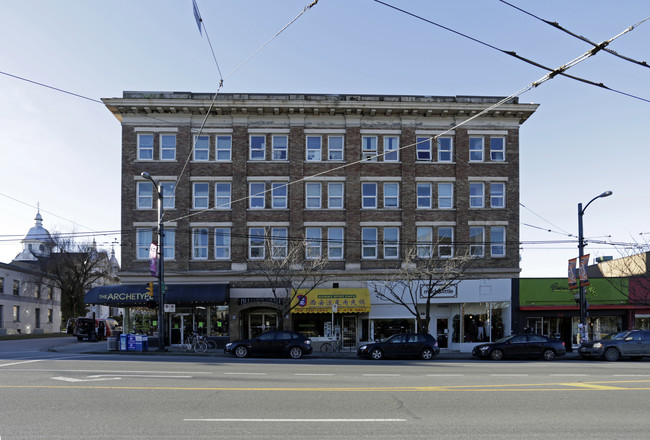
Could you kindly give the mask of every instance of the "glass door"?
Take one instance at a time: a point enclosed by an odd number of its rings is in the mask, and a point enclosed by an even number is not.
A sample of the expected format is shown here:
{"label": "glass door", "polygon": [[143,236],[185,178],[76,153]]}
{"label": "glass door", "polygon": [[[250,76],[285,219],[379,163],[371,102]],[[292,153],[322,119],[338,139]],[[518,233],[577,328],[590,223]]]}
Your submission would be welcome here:
{"label": "glass door", "polygon": [[357,337],[357,318],[355,314],[350,316],[343,316],[343,330],[342,334],[343,340],[343,347],[347,348],[356,347]]}
{"label": "glass door", "polygon": [[169,318],[169,329],[170,345],[180,345],[184,341],[186,337],[190,335],[192,331],[192,316],[189,314],[171,314]]}
{"label": "glass door", "polygon": [[436,323],[436,333],[437,331],[436,338],[440,349],[441,348],[448,348],[448,336],[449,332],[448,325],[448,318],[437,318]]}
{"label": "glass door", "polygon": [[251,313],[249,321],[249,337],[254,338],[258,336],[263,333],[277,329],[277,315],[273,313]]}

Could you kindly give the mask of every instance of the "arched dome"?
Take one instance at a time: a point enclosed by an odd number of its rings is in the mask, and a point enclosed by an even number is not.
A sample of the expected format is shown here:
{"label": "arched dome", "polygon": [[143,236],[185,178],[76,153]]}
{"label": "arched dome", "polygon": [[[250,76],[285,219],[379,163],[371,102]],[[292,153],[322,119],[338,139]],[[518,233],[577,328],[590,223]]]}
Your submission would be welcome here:
{"label": "arched dome", "polygon": [[13,261],[34,261],[40,256],[48,256],[50,244],[53,242],[49,231],[42,226],[43,218],[38,210],[35,220],[35,225],[30,229],[25,237],[21,242],[23,249],[21,253]]}

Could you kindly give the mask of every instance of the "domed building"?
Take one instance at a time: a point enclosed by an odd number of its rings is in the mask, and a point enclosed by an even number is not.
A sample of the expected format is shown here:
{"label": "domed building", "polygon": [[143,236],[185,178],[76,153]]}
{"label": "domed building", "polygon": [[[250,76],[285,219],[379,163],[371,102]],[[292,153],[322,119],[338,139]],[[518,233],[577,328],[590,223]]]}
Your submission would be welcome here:
{"label": "domed building", "polygon": [[35,218],[35,225],[30,229],[25,237],[21,242],[23,248],[21,253],[16,256],[13,261],[15,262],[22,261],[37,261],[39,257],[45,257],[49,256],[53,241],[48,230],[43,227],[43,219],[39,210]]}

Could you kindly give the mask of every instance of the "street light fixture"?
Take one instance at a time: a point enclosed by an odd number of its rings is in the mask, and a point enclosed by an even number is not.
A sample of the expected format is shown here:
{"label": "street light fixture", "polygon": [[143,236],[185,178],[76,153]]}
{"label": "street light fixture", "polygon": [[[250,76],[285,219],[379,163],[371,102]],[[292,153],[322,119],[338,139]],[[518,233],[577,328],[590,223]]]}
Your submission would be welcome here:
{"label": "street light fixture", "polygon": [[[612,191],[606,191],[590,200],[583,208],[582,203],[578,203],[578,223],[579,245],[579,257],[578,264],[580,264],[584,255],[584,249],[583,218],[584,213],[587,208],[594,200],[612,195]],[[581,338],[586,334],[586,327],[587,307],[585,295],[585,287],[581,282],[578,276],[579,295],[580,317],[580,323],[582,326],[582,331]]]}
{"label": "street light fixture", "polygon": [[156,182],[148,172],[142,172],[141,177],[151,181],[157,193],[158,199],[158,217],[159,221],[158,228],[158,247],[157,251],[158,263],[158,330],[159,336],[158,351],[165,351],[164,334],[165,325],[164,324],[164,273],[163,275],[164,265],[163,261],[164,253],[164,239],[163,216],[163,187]]}

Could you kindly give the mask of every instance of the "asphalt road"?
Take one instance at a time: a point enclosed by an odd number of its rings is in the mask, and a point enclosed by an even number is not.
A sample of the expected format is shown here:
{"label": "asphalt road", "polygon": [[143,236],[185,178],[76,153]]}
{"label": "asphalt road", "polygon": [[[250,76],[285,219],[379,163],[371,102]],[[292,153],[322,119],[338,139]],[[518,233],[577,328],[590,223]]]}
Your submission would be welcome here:
{"label": "asphalt road", "polygon": [[193,356],[94,354],[46,350],[60,341],[39,339],[26,341],[0,341],[0,439],[179,439],[183,438],[274,439],[334,438],[343,439],[388,438],[500,439],[545,438],[600,439],[647,439],[650,431],[647,402],[650,397],[650,361],[608,363],[573,360],[539,361],[478,361],[467,358],[378,362],[356,359],[237,359],[221,356]]}

